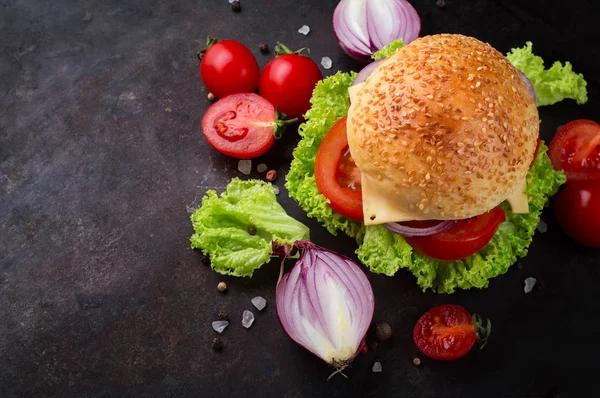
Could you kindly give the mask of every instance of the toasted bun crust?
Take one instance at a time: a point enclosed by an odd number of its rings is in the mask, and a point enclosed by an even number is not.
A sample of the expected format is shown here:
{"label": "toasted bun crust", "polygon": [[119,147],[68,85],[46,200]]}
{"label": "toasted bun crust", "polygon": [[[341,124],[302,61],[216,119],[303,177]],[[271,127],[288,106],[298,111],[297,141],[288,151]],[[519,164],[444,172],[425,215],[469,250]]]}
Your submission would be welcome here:
{"label": "toasted bun crust", "polygon": [[376,183],[378,191],[393,199],[401,210],[417,214],[414,219],[464,219],[490,210],[512,195],[525,178],[533,158],[539,131],[538,111],[526,86],[516,70],[502,54],[489,45],[474,38],[453,34],[440,34],[417,39],[382,62],[359,89],[348,115],[348,140],[352,156],[363,175]]}

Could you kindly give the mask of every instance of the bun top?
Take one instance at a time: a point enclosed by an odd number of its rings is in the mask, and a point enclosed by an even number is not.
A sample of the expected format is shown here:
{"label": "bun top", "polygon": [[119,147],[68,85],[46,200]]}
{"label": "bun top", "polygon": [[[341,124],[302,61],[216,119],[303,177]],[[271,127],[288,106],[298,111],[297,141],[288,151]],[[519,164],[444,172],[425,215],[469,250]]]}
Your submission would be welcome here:
{"label": "bun top", "polygon": [[425,219],[465,219],[490,210],[523,188],[539,135],[539,119],[535,103],[519,73],[502,54],[489,45],[471,37],[453,34],[440,34],[417,39],[382,62],[362,85],[352,87],[347,133],[351,155],[362,173],[363,203],[366,224]]}

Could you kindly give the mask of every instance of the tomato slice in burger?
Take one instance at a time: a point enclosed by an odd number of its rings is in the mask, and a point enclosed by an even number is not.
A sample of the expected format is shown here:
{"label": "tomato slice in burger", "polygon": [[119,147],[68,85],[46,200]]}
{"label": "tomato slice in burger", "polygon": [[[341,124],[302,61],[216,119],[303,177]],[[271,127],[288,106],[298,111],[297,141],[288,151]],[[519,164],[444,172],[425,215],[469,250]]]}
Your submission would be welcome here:
{"label": "tomato slice in burger", "polygon": [[[474,254],[486,246],[496,232],[502,222],[506,220],[505,212],[499,205],[497,207],[486,213],[467,219],[457,221],[450,229],[433,235],[418,237],[406,237],[404,238],[411,247],[416,251],[429,257],[441,260],[450,261],[463,259]],[[429,223],[436,223],[439,221],[413,221],[400,224],[420,228],[431,226]]]}
{"label": "tomato slice in burger", "polygon": [[549,156],[555,169],[565,171],[568,181],[595,180],[600,181],[600,124],[590,120],[580,119],[568,123],[559,129],[552,140],[549,146]]}
{"label": "tomato slice in burger", "polygon": [[336,212],[349,219],[360,221],[364,219],[362,207],[361,175],[350,154],[346,132],[346,116],[335,123],[321,142],[315,162],[315,178],[318,189],[330,202],[330,207]]}

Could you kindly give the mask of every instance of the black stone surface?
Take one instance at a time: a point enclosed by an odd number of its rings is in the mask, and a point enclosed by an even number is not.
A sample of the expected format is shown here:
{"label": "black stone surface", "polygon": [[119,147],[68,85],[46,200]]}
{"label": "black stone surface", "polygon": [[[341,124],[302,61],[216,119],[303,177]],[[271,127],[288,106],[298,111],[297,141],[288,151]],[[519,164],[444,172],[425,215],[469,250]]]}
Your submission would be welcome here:
{"label": "black stone surface", "polygon": [[[208,35],[239,40],[249,46],[263,67],[271,56],[260,54],[258,43],[282,41],[294,48],[310,46],[313,59],[331,56],[334,68],[323,74],[358,68],[338,47],[331,26],[334,0],[242,0],[242,13],[233,13],[227,0],[168,1],[106,0],[67,1],[1,0],[0,13],[0,397],[120,397],[124,396],[217,397],[267,396],[278,397],[362,396],[375,397],[567,397],[598,396],[597,359],[600,355],[599,251],[579,247],[564,236],[550,213],[544,214],[549,232],[536,235],[528,256],[483,291],[467,291],[448,296],[420,292],[411,275],[401,271],[393,278],[369,274],[376,292],[376,321],[387,320],[395,330],[393,338],[357,358],[343,377],[326,382],[330,369],[287,338],[279,326],[274,309],[274,289],[278,271],[277,265],[266,266],[251,280],[220,277],[203,264],[201,254],[189,249],[189,214],[209,188],[221,191],[232,177],[239,176],[237,162],[213,151],[203,139],[198,124],[209,103],[198,73],[197,53]],[[504,52],[529,40],[546,61],[568,60],[588,79],[590,100],[584,107],[570,101],[541,109],[543,139],[550,139],[557,126],[577,117],[600,119],[599,5],[591,1],[448,0],[446,9],[437,8],[434,0],[414,0],[423,21],[422,34],[454,32],[477,36]],[[415,321],[428,307],[453,302],[491,318],[494,331],[487,347],[451,364],[424,359],[421,368],[411,363],[418,354],[410,336]],[[314,242],[352,256],[355,245],[349,238],[331,236],[281,191],[280,201],[291,215],[310,225]],[[278,170],[280,187],[298,136],[291,130],[262,161]],[[250,330],[241,328],[241,314],[255,295],[263,295],[269,302]],[[224,310],[233,322],[222,336],[224,351],[215,354],[210,345],[215,334],[209,325]],[[523,280],[530,275],[543,282],[543,288],[524,295]],[[215,287],[221,279],[227,282],[230,291],[222,295]],[[383,373],[370,372],[375,359],[382,361]],[[308,37],[296,32],[305,23],[312,28]]]}

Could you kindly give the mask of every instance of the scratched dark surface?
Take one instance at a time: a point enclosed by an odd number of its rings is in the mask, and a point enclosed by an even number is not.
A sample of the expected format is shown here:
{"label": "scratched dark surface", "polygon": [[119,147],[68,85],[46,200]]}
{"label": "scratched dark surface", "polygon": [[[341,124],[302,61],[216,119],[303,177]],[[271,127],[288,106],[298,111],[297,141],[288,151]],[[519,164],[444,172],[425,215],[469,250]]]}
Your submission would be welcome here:
{"label": "scratched dark surface", "polygon": [[[198,206],[207,188],[221,191],[232,177],[239,176],[237,162],[213,151],[203,140],[198,124],[209,103],[198,73],[197,50],[201,49],[207,35],[239,40],[250,47],[262,66],[272,57],[259,54],[258,43],[282,41],[292,47],[310,47],[313,58],[332,57],[334,67],[324,75],[358,67],[338,48],[331,25],[334,0],[287,1],[242,0],[242,13],[232,13],[226,0],[171,1],[109,0],[67,1],[0,0],[0,397],[253,397],[387,396],[402,397],[542,397],[598,396],[597,359],[600,355],[600,251],[582,248],[568,240],[547,211],[548,233],[536,235],[529,255],[482,291],[466,291],[446,297],[419,291],[412,276],[403,271],[393,278],[369,275],[376,293],[376,320],[387,320],[394,327],[394,338],[358,357],[343,377],[325,381],[331,369],[286,338],[273,311],[277,265],[266,266],[251,280],[220,277],[202,263],[202,254],[189,249],[189,210]],[[423,20],[422,34],[453,32],[476,36],[504,52],[529,40],[547,61],[568,60],[588,78],[590,102],[582,107],[571,101],[541,109],[543,138],[550,139],[557,126],[577,117],[600,118],[599,6],[589,0],[555,1],[449,1],[446,10],[435,7],[435,0],[412,1]],[[424,360],[420,368],[411,363],[417,352],[410,333],[419,315],[433,305],[455,302],[491,318],[494,332],[487,347],[451,364]],[[355,245],[349,238],[331,236],[306,215],[283,191],[279,199],[290,214],[309,225],[314,242],[352,256]],[[262,160],[279,171],[281,187],[298,137],[293,130]],[[233,324],[221,335],[226,349],[218,354],[211,350],[212,323],[221,309],[229,313]],[[249,331],[241,327],[241,314],[255,295],[263,295],[269,303]],[[530,275],[543,282],[543,288],[524,295],[523,280]],[[218,281],[227,281],[230,291],[223,296],[215,289]],[[370,369],[377,358],[382,362],[383,372],[375,375]],[[308,37],[296,32],[305,23],[312,28]]]}

